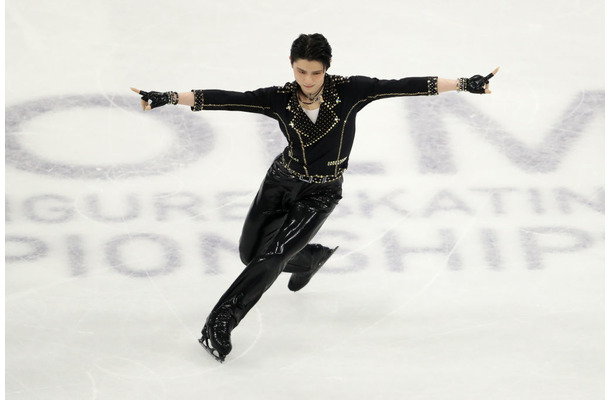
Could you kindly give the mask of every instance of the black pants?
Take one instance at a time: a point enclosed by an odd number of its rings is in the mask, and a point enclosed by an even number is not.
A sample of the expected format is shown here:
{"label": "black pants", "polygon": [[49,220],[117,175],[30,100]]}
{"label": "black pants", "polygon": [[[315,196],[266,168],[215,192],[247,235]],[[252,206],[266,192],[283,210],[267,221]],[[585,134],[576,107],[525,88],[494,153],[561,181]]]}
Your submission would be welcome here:
{"label": "black pants", "polygon": [[310,245],[309,243],[334,209],[341,198],[343,177],[328,183],[310,183],[299,180],[283,167],[278,157],[270,167],[248,213],[243,228],[239,248],[241,260],[247,266],[220,299],[215,308],[231,303],[236,326],[273,283],[281,272],[305,272],[311,269],[313,261],[322,247]]}

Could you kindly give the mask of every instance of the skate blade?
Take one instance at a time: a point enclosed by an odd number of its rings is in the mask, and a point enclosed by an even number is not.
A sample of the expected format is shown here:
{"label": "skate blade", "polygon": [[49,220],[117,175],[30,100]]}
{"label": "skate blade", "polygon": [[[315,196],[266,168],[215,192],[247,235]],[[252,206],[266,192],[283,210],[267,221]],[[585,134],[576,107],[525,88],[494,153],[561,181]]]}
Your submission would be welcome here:
{"label": "skate blade", "polygon": [[210,345],[207,337],[203,336],[202,338],[198,340],[198,341],[205,350],[217,361],[221,363],[225,361],[226,356],[221,355],[219,352]]}

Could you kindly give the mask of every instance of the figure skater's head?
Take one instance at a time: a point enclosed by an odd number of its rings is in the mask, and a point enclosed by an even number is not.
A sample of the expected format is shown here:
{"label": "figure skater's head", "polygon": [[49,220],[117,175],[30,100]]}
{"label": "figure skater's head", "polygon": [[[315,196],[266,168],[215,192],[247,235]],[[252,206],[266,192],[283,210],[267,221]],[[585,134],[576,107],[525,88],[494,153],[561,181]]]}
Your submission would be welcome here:
{"label": "figure skater's head", "polygon": [[324,82],[325,74],[331,63],[332,55],[331,47],[324,36],[316,33],[308,35],[302,34],[294,41],[291,48],[290,59],[296,81],[299,85],[302,92],[309,96],[319,93],[322,89]]}
{"label": "figure skater's head", "polygon": [[301,59],[309,61],[319,61],[324,67],[326,69],[330,68],[332,56],[332,50],[330,45],[325,37],[318,33],[313,34],[301,34],[292,44],[290,55],[291,64]]}

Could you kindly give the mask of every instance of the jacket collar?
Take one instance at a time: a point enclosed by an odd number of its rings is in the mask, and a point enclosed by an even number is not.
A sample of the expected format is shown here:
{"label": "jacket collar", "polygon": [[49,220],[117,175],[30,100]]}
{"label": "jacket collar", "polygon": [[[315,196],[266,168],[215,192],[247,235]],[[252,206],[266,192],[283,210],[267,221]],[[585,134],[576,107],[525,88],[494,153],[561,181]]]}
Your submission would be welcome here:
{"label": "jacket collar", "polygon": [[341,102],[333,79],[327,74],[325,75],[324,88],[322,94],[322,101],[316,124],[313,123],[303,110],[298,100],[298,94],[299,86],[295,81],[290,84],[292,93],[291,97],[286,108],[290,113],[290,120],[289,124],[297,133],[304,147],[309,147],[324,137],[339,123],[339,119],[334,109]]}

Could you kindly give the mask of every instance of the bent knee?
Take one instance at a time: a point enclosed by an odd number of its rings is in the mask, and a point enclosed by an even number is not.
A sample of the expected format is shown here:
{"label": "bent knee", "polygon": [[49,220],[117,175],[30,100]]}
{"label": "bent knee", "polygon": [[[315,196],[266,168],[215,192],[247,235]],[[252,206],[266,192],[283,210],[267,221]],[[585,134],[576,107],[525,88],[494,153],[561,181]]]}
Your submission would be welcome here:
{"label": "bent knee", "polygon": [[254,257],[252,254],[248,253],[245,252],[240,249],[240,258],[241,262],[245,265],[247,265],[252,261]]}
{"label": "bent knee", "polygon": [[254,259],[255,255],[252,246],[247,246],[242,242],[244,241],[240,241],[239,248],[239,253],[241,261],[244,265],[247,265]]}

